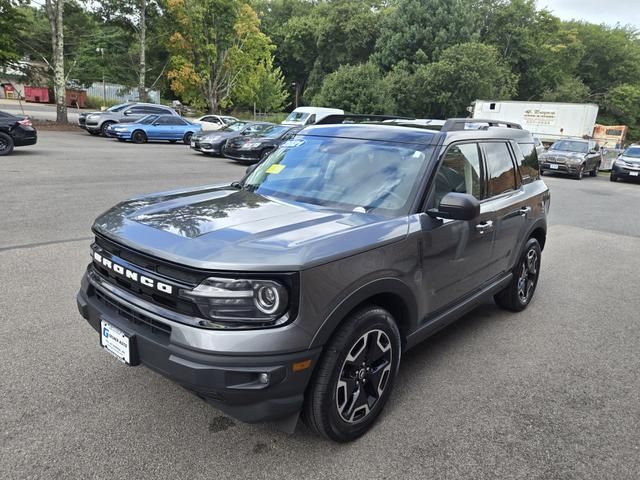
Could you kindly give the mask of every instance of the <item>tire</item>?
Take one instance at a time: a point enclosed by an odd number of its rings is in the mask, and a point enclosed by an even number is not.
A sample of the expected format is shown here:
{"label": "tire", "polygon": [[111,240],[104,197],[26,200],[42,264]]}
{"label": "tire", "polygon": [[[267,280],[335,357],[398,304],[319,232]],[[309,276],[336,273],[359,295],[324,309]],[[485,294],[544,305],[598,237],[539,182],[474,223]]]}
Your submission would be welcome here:
{"label": "tire", "polygon": [[191,138],[193,135],[193,133],[192,132],[188,132],[184,135],[183,139],[183,143],[189,146]]}
{"label": "tire", "polygon": [[534,238],[530,238],[526,244],[522,254],[513,270],[513,277],[507,287],[495,295],[494,299],[499,306],[504,309],[516,312],[524,310],[529,304],[535,292],[539,277],[541,260],[541,250],[539,242]]}
{"label": "tire", "polygon": [[14,149],[14,142],[11,136],[0,131],[0,156],[8,155],[12,153]]}
{"label": "tire", "polygon": [[599,169],[600,164],[596,164],[596,165],[592,171],[590,172],[590,176],[595,177],[598,175]]}
{"label": "tire", "polygon": [[147,142],[147,137],[144,131],[140,130],[137,130],[132,133],[131,138],[132,141],[137,144],[142,144]]}
{"label": "tire", "polygon": [[100,133],[102,136],[107,137],[108,136],[106,132],[106,131],[108,127],[117,122],[108,121],[104,121],[100,128]]}
{"label": "tire", "polygon": [[394,319],[388,311],[376,306],[369,306],[358,310],[347,318],[326,346],[308,389],[303,410],[304,421],[315,432],[329,439],[339,442],[346,442],[354,440],[368,431],[372,426],[383,409],[391,393],[400,362],[401,346],[400,334]]}
{"label": "tire", "polygon": [[584,173],[584,166],[581,166],[581,167],[577,174],[576,175],[576,179],[578,180],[582,180]]}
{"label": "tire", "polygon": [[616,175],[611,174],[609,178],[611,182],[616,182],[618,181],[618,177],[614,176]]}

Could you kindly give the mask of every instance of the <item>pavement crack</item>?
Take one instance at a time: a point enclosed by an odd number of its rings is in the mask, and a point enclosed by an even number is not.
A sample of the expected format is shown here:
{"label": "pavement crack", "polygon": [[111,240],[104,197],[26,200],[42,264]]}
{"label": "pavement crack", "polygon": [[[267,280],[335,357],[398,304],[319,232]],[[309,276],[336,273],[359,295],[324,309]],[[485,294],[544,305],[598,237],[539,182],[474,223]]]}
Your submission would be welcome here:
{"label": "pavement crack", "polygon": [[24,249],[34,248],[42,246],[52,245],[84,241],[93,239],[92,235],[87,237],[83,237],[66,239],[32,243],[29,244],[13,245],[2,247],[0,247],[0,252],[15,250]]}

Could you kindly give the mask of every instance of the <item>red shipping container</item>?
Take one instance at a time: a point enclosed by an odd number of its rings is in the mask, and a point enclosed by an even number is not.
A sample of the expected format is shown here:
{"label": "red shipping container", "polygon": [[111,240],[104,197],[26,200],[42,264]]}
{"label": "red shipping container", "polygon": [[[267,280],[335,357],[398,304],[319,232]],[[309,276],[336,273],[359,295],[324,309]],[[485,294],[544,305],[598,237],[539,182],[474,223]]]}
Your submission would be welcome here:
{"label": "red shipping container", "polygon": [[25,99],[27,102],[42,103],[49,103],[49,91],[47,87],[41,87],[25,86]]}

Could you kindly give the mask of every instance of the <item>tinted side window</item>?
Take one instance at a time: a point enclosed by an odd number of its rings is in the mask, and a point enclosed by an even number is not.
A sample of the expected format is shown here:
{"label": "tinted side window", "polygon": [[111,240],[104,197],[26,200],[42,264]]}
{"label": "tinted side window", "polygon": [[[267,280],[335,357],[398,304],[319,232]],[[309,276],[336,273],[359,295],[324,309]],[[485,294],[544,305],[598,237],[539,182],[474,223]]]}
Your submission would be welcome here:
{"label": "tinted side window", "polygon": [[435,179],[435,205],[439,205],[442,198],[446,194],[451,192],[462,193],[469,193],[479,199],[482,199],[481,182],[481,166],[479,153],[477,144],[473,143],[467,144],[460,144],[449,147],[444,156]]}
{"label": "tinted side window", "polygon": [[159,114],[171,114],[172,112],[163,108],[147,106],[148,107],[144,107],[145,109],[148,113]]}
{"label": "tinted side window", "polygon": [[526,184],[538,179],[539,177],[539,170],[537,153],[534,144],[525,143],[517,144],[518,149],[516,152],[516,158],[521,177],[522,177],[522,183]]}
{"label": "tinted side window", "polygon": [[506,143],[496,142],[494,143],[486,143],[482,144],[485,155],[487,168],[488,188],[488,197],[495,196],[516,189],[516,179],[515,172],[510,152]]}
{"label": "tinted side window", "polygon": [[184,125],[185,123],[181,118],[171,115],[166,115],[165,117],[166,125]]}
{"label": "tinted side window", "polygon": [[148,112],[144,107],[138,106],[133,106],[128,110],[124,113],[134,114],[138,115],[139,114],[156,113],[154,112]]}

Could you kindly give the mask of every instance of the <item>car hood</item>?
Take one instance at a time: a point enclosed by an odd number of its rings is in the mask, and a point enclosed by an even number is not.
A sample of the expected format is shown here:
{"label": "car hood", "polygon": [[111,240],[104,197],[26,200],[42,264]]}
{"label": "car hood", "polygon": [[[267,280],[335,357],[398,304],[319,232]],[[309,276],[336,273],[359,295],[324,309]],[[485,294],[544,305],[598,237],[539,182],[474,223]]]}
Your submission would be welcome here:
{"label": "car hood", "polygon": [[573,158],[578,157],[583,158],[587,154],[576,152],[567,151],[559,150],[548,150],[544,153],[540,155],[543,156],[549,156],[565,158]]}
{"label": "car hood", "polygon": [[329,210],[302,204],[292,203],[227,186],[215,186],[169,192],[136,198],[122,203],[102,214],[94,223],[95,232],[139,251],[177,263],[193,267],[214,270],[267,271],[295,271],[324,263],[402,239],[408,232],[408,217],[391,219],[366,213]]}
{"label": "car hood", "polygon": [[636,157],[633,157],[622,155],[617,158],[625,162],[636,165],[640,165],[640,158]]}

